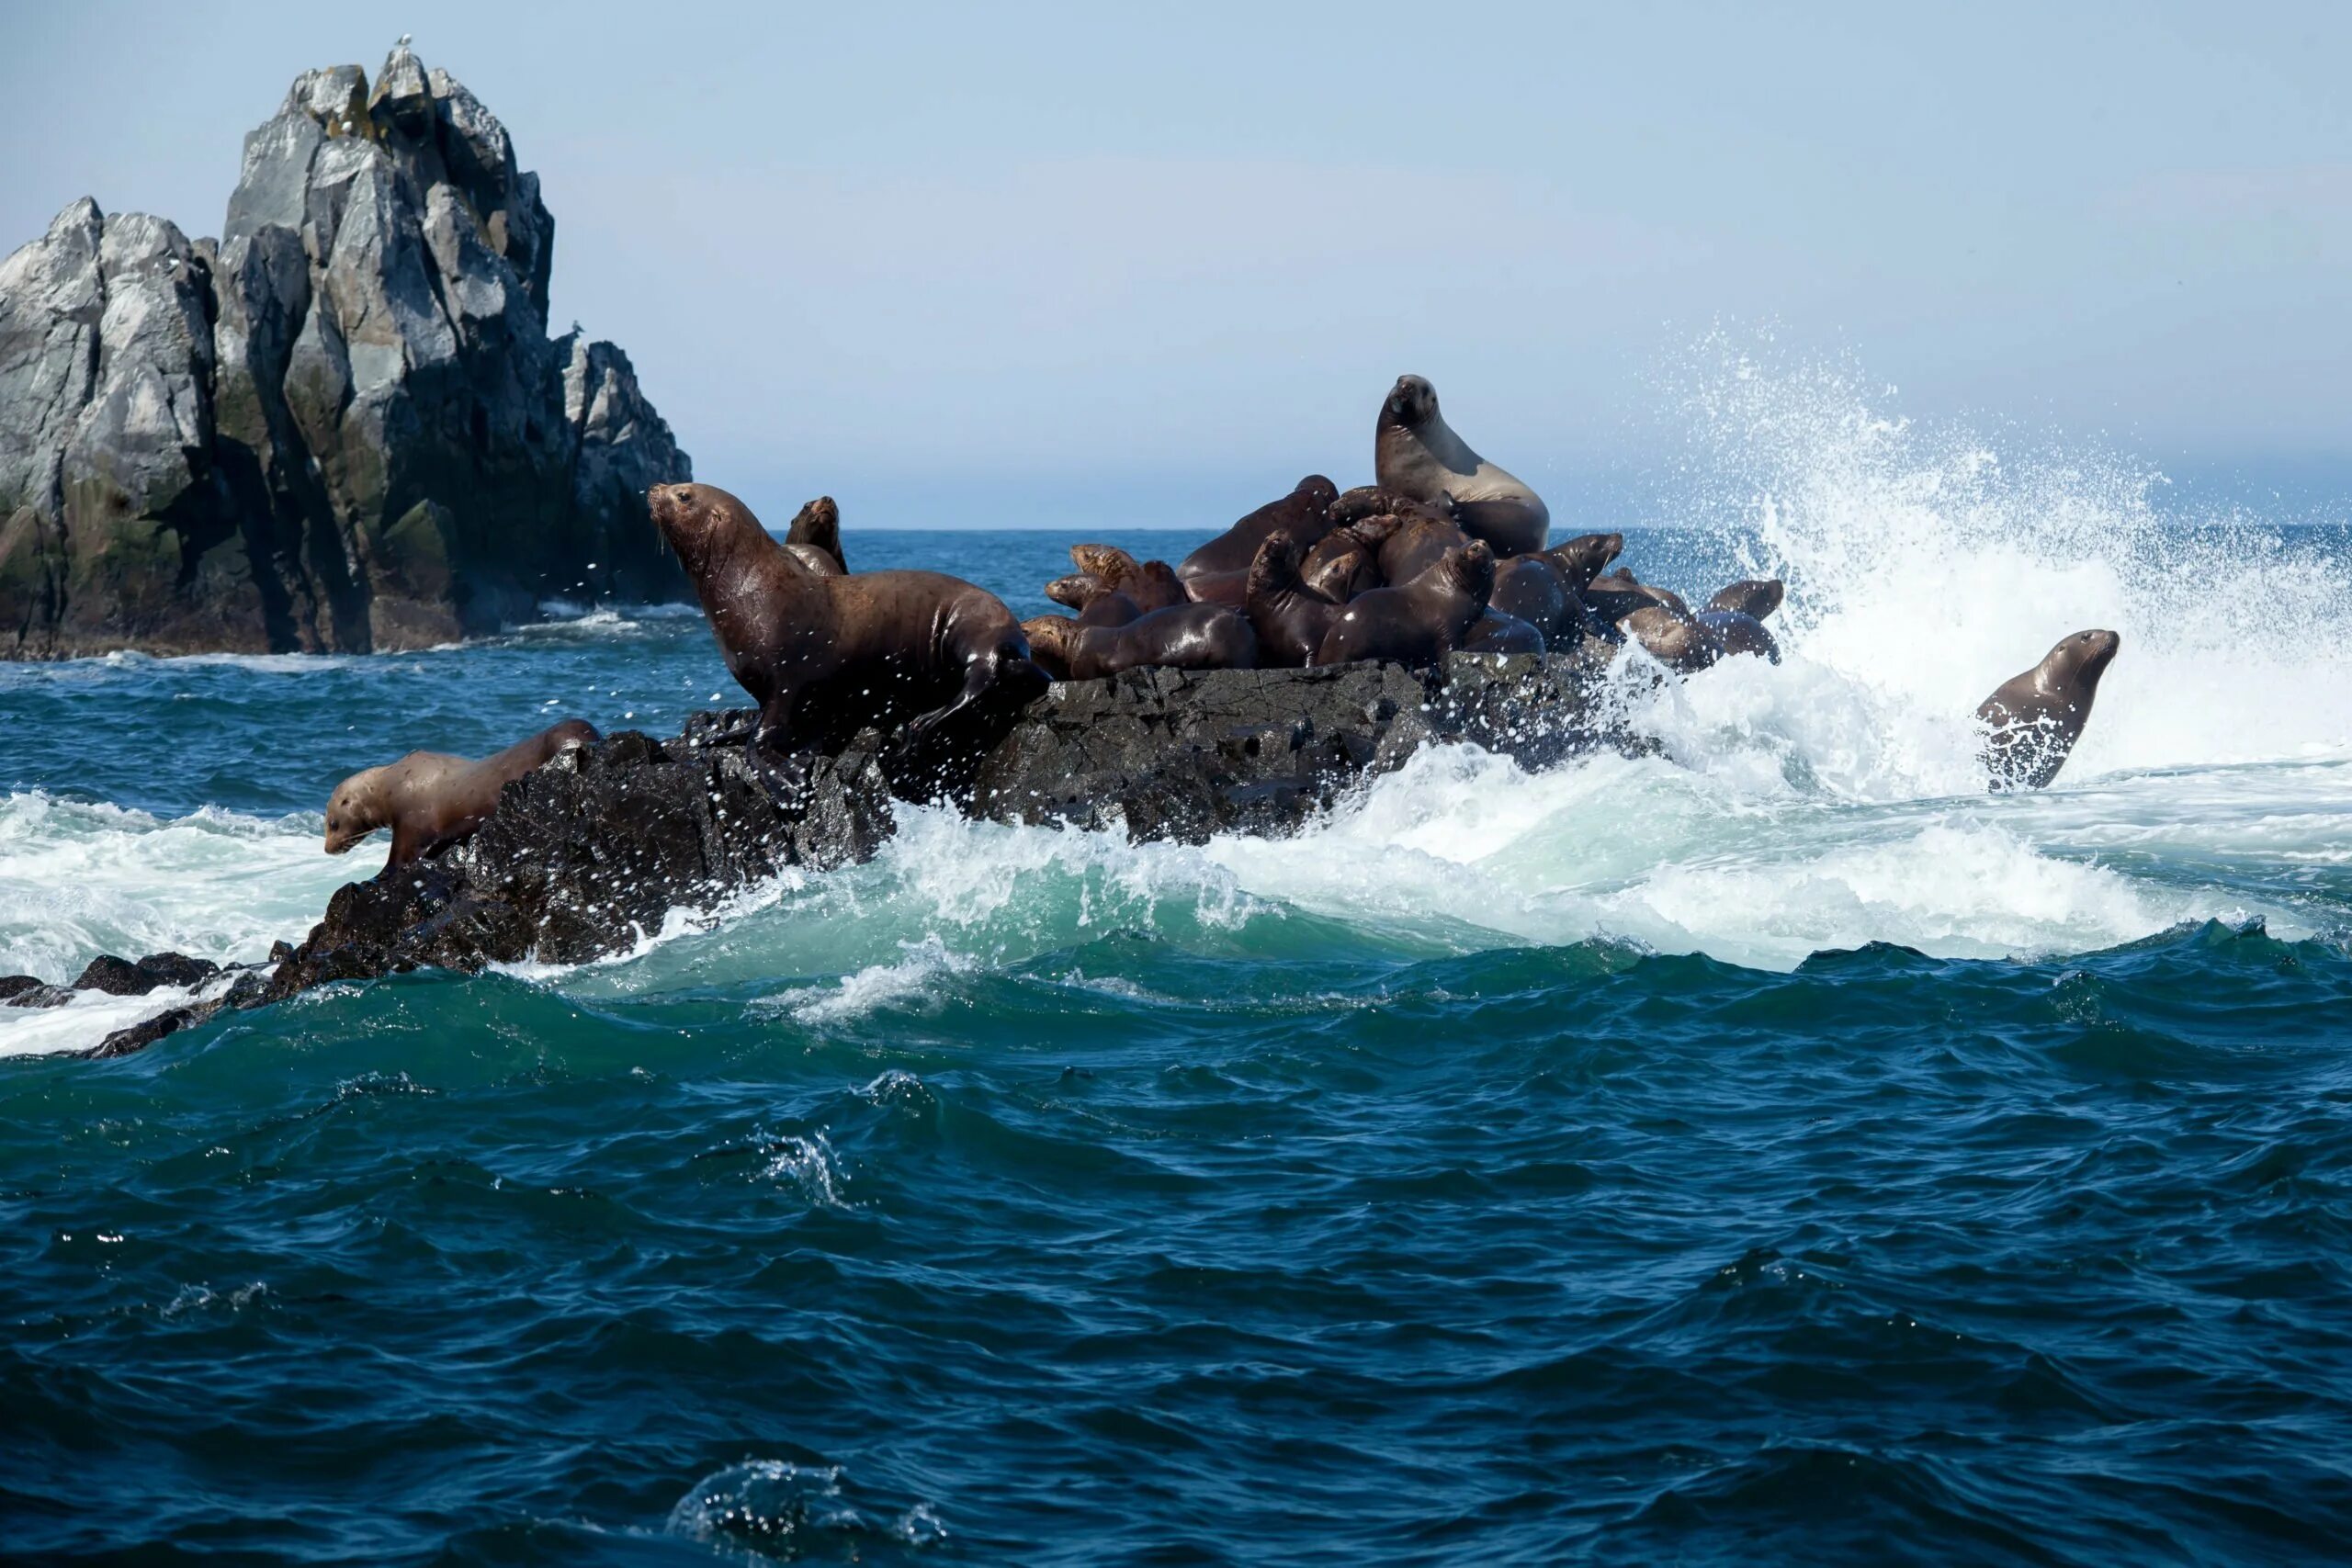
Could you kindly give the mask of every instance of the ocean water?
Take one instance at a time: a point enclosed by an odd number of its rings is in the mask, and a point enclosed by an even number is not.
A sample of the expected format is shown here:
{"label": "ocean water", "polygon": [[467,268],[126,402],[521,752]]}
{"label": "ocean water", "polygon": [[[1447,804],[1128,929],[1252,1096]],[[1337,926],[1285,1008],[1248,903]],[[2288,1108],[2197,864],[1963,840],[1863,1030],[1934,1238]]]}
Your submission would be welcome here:
{"label": "ocean water", "polygon": [[[66,1055],[169,998],[0,1013],[0,1551],[37,1562],[2268,1562],[2340,1559],[2352,1517],[2352,560],[2342,529],[2255,514],[2180,516],[2127,461],[2026,453],[1889,418],[1838,375],[1738,373],[1702,389],[1680,527],[1628,529],[1637,572],[1701,593],[1747,570],[1788,577],[1781,666],[1742,660],[1633,702],[1663,754],[1530,773],[1475,751],[1427,752],[1295,840],[1161,847],[917,811],[874,863],[757,888],[602,964],[334,987],[97,1064]],[[486,644],[379,659],[111,659],[0,671],[0,969],[65,979],[99,951],[256,958],[383,853],[321,854],[321,805],[343,773],[422,745],[479,754],[564,716],[670,734],[691,708],[736,700],[697,614],[605,606]],[[2084,744],[2051,792],[1984,795],[1967,716],[2064,632],[2099,624],[2124,636]],[[933,565],[1037,610],[1069,536],[852,531],[854,566]]]}

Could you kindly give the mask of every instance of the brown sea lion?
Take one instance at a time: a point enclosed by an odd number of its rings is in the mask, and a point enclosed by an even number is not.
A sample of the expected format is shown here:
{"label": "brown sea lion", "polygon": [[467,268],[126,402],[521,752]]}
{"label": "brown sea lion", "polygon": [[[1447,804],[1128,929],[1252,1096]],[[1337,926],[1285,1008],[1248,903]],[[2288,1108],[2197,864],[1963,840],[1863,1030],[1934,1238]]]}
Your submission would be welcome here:
{"label": "brown sea lion", "polygon": [[2096,629],[2075,633],[2061,640],[2036,666],[2002,683],[1977,709],[1976,717],[1988,728],[1982,753],[1995,791],[2045,787],[2057,776],[2084,731],[2100,681],[2120,649],[2120,635],[2110,630]]}
{"label": "brown sea lion", "polygon": [[1373,590],[1340,608],[1312,660],[1317,666],[1375,660],[1416,665],[1431,664],[1458,649],[1472,627],[1485,616],[1493,584],[1495,562],[1491,547],[1481,540],[1453,552],[1407,584]]}
{"label": "brown sea lion", "polygon": [[1489,543],[1498,556],[1511,556],[1543,548],[1548,530],[1548,509],[1531,488],[1474,451],[1443,420],[1432,384],[1417,375],[1400,376],[1383,403],[1375,427],[1375,477],[1379,487],[1443,509],[1463,530]]}
{"label": "brown sea lion", "polygon": [[786,536],[786,548],[819,575],[843,575],[847,570],[840,536],[838,504],[830,496],[821,496],[805,504],[792,521]]}
{"label": "brown sea lion", "polygon": [[1371,545],[1352,527],[1340,527],[1325,536],[1307,551],[1300,570],[1301,581],[1313,592],[1336,604],[1343,604],[1362,592],[1382,585],[1377,547]]}
{"label": "brown sea lion", "polygon": [[1451,521],[1417,516],[1403,518],[1400,525],[1381,546],[1379,560],[1383,581],[1391,587],[1409,582],[1453,551],[1465,547],[1474,541],[1471,536]]}
{"label": "brown sea lion", "polygon": [[1238,613],[1218,606],[1187,604],[1155,610],[1124,625],[1089,626],[1069,617],[1043,616],[1022,624],[1037,661],[1058,680],[1091,680],[1133,669],[1157,667],[1195,670],[1257,668],[1258,640],[1249,622]]}
{"label": "brown sea lion", "polygon": [[1578,595],[1603,622],[1620,623],[1635,610],[1654,606],[1664,607],[1685,620],[1690,615],[1686,603],[1668,590],[1637,581],[1628,570],[1621,569],[1596,576]]}
{"label": "brown sea lion", "polygon": [[1773,636],[1757,616],[1739,611],[1707,609],[1697,612],[1691,618],[1713,633],[1721,644],[1725,655],[1748,654],[1758,655],[1775,664],[1781,662],[1781,651]]}
{"label": "brown sea lion", "polygon": [[1074,609],[1081,609],[1102,591],[1102,585],[1088,574],[1074,572],[1047,582],[1043,591],[1048,600]]}
{"label": "brown sea lion", "polygon": [[1261,545],[1248,574],[1244,610],[1258,637],[1261,667],[1295,668],[1311,663],[1327,633],[1340,613],[1340,607],[1305,588],[1299,573],[1306,549],[1287,532],[1277,532]]}
{"label": "brown sea lion", "polygon": [[1390,516],[1400,520],[1425,519],[1451,521],[1449,513],[1442,504],[1430,505],[1399,492],[1374,485],[1356,487],[1341,493],[1328,508],[1328,515],[1335,526],[1353,526],[1380,516]]}
{"label": "brown sea lion", "polygon": [[907,755],[924,746],[950,719],[997,705],[1009,707],[1046,684],[1010,610],[992,594],[959,579],[929,571],[890,570],[827,577],[812,572],[768,535],[741,500],[712,485],[687,483],[655,486],[648,492],[652,517],[694,582],[729,670],[760,708],[748,739],[752,762],[773,791],[797,795],[805,752],[845,741],[865,725],[897,731],[893,752]]}
{"label": "brown sea lion", "polygon": [[1743,614],[1761,622],[1769,617],[1781,605],[1786,587],[1779,579],[1751,580],[1734,582],[1720,590],[1709,600],[1706,609]]}
{"label": "brown sea lion", "polygon": [[1080,572],[1095,579],[1111,591],[1125,593],[1145,613],[1193,602],[1173,568],[1159,560],[1139,561],[1126,550],[1098,544],[1083,544],[1071,547],[1070,558]]}
{"label": "brown sea lion", "polygon": [[1682,673],[1692,673],[1709,667],[1724,655],[1723,646],[1713,632],[1695,619],[1667,605],[1652,602],[1623,615],[1617,623],[1623,632],[1658,661]]}
{"label": "brown sea lion", "polygon": [[1491,608],[1467,630],[1458,645],[1458,651],[1503,655],[1521,654],[1541,654],[1546,650],[1548,641],[1539,629],[1523,619]]}
{"label": "brown sea lion", "polygon": [[[1289,533],[1304,550],[1321,538],[1332,525],[1328,512],[1338,492],[1332,482],[1322,475],[1308,475],[1287,495],[1258,508],[1185,557],[1174,570],[1196,601],[1240,604],[1248,573],[1262,543],[1277,531]],[[1202,580],[1229,579],[1229,597],[1225,584],[1212,584],[1212,592],[1203,592]]]}
{"label": "brown sea lion", "polygon": [[1622,533],[1581,535],[1541,552],[1561,569],[1570,593],[1580,593],[1623,549],[1624,541]]}
{"label": "brown sea lion", "polygon": [[326,809],[324,848],[329,854],[343,854],[379,828],[390,828],[393,833],[388,868],[407,864],[424,854],[466,839],[495,810],[504,785],[536,770],[561,750],[598,741],[598,731],[583,720],[565,720],[489,758],[478,761],[442,753],[414,750],[393,762],[352,774],[334,788]]}
{"label": "brown sea lion", "polygon": [[1567,612],[1572,597],[1560,567],[1545,554],[1531,554],[1498,562],[1489,609],[1527,622],[1547,637],[1554,633]]}

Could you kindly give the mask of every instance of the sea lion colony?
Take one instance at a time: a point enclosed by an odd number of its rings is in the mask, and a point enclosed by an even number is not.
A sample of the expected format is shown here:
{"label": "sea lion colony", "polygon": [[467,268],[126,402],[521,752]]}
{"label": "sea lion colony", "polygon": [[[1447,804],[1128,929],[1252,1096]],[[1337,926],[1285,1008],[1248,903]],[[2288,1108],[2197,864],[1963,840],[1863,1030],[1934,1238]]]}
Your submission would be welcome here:
{"label": "sea lion colony", "polygon": [[[1454,653],[1526,654],[1592,638],[1634,649],[1680,675],[1736,657],[1781,658],[1767,622],[1784,597],[1781,581],[1751,579],[1723,587],[1701,608],[1618,566],[1623,535],[1597,532],[1550,544],[1548,508],[1528,485],[1473,450],[1445,422],[1430,382],[1405,375],[1385,398],[1374,430],[1374,483],[1345,491],[1315,474],[1170,565],[1096,543],[1072,548],[1073,572],[1045,586],[1046,597],[1076,613],[1019,622],[998,597],[960,579],[925,571],[850,572],[831,498],[808,502],[778,541],[736,496],[701,483],[656,486],[648,494],[651,518],[691,577],[729,668],[758,708],[740,736],[761,779],[782,799],[795,794],[812,754],[871,725],[904,754],[972,743],[967,726],[1016,708],[1054,681],[1092,680],[1136,669],[1299,668],[1371,660],[1429,665]],[[394,829],[394,866],[461,840],[487,815],[503,785],[594,731],[562,725],[481,763],[423,751],[345,780],[330,805],[327,849],[337,853],[379,826]],[[2005,682],[1977,710],[1992,788],[2044,787],[2065,763],[2120,640],[2112,631],[2082,631],[2062,640],[2040,664]]]}

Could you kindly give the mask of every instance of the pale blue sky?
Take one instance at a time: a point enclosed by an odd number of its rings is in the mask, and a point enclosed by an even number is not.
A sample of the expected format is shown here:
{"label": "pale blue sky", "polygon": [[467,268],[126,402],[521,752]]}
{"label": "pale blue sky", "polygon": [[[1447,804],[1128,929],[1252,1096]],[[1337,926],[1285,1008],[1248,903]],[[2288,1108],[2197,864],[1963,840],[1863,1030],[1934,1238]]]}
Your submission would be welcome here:
{"label": "pale blue sky", "polygon": [[561,6],[530,14],[483,4],[11,4],[0,81],[17,134],[0,167],[0,246],[21,243],[79,195],[217,232],[242,140],[306,65],[379,61],[402,31],[503,117],[558,219],[554,315],[623,344],[707,479],[743,491],[766,513],[830,489],[858,524],[1216,523],[1310,468],[1365,480],[1373,413],[1398,371],[1428,374],[1472,441],[1577,512],[1605,512],[1676,447],[1675,368],[1713,325],[1771,323],[1782,351],[1850,353],[1914,415],[1971,417],[2108,441],[2179,473],[2352,491],[2352,6],[2127,5],[1492,6]]}

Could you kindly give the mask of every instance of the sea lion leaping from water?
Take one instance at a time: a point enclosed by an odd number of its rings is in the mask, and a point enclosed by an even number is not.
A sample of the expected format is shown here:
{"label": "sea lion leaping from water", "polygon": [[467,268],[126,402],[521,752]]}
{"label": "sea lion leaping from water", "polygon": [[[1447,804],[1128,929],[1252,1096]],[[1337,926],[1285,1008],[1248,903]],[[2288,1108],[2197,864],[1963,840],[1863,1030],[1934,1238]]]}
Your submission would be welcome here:
{"label": "sea lion leaping from water", "polygon": [[1548,508],[1530,487],[1473,450],[1443,420],[1433,386],[1420,376],[1400,376],[1382,405],[1375,430],[1375,479],[1380,488],[1447,511],[1454,522],[1469,535],[1487,542],[1498,556],[1510,557],[1543,548],[1548,530]]}
{"label": "sea lion leaping from water", "polygon": [[424,854],[467,838],[494,811],[504,785],[536,770],[561,750],[598,741],[598,731],[583,720],[566,720],[482,761],[421,750],[347,777],[334,789],[326,808],[324,849],[328,854],[343,854],[379,828],[390,828],[393,839],[387,868],[402,866]]}
{"label": "sea lion leaping from water", "polygon": [[2084,730],[2100,681],[2120,649],[2120,635],[2110,630],[2094,629],[2074,633],[2057,643],[2036,666],[2002,683],[1977,709],[1976,717],[1988,728],[1983,752],[1994,791],[2045,787],[2056,778]]}
{"label": "sea lion leaping from water", "polygon": [[693,581],[729,670],[761,709],[749,740],[753,765],[772,789],[797,795],[798,780],[777,767],[822,746],[840,744],[864,726],[900,727],[895,748],[904,753],[922,746],[945,722],[998,699],[1023,700],[1047,685],[1011,611],[995,595],[956,578],[927,571],[890,570],[831,577],[814,574],[766,533],[750,509],[731,494],[708,484],[687,483],[653,486],[648,494],[653,519]]}

